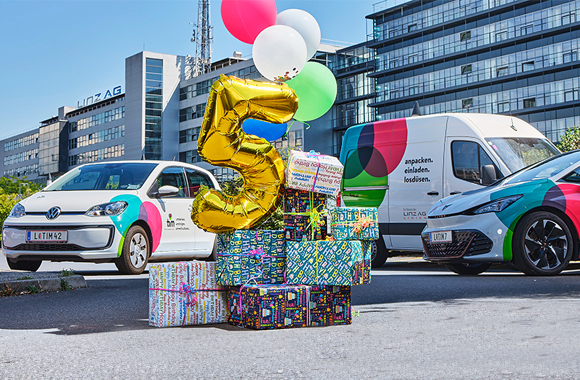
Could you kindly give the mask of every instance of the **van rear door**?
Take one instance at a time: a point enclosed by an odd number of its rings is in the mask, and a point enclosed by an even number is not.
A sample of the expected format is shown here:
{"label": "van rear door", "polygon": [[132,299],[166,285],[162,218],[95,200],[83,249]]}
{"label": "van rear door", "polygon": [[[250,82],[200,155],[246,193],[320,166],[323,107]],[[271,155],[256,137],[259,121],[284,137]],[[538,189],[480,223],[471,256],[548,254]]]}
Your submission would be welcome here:
{"label": "van rear door", "polygon": [[413,117],[407,119],[407,127],[408,133],[406,141],[392,141],[393,149],[399,144],[406,144],[405,153],[400,163],[389,177],[389,190],[388,194],[389,212],[389,222],[382,232],[390,235],[393,250],[410,250],[414,251],[423,249],[420,235],[426,224],[427,213],[433,204],[443,196],[443,184],[444,150],[447,116],[440,117]]}

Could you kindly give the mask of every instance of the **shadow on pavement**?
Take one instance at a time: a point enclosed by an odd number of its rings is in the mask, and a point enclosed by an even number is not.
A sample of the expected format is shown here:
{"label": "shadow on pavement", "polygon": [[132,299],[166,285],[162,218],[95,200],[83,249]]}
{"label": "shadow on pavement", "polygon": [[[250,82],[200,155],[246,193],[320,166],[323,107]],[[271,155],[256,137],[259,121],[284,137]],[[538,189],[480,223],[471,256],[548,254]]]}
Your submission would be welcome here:
{"label": "shadow on pavement", "polygon": [[[568,271],[553,277],[539,277],[525,276],[504,265],[495,267],[481,276],[460,276],[452,273],[444,267],[420,261],[388,263],[382,268],[373,271],[372,284],[352,287],[352,306],[369,306],[362,309],[361,313],[389,312],[394,310],[388,305],[403,302],[433,302],[460,303],[467,299],[490,297],[499,298],[580,298],[580,263],[573,263]],[[112,271],[99,272],[99,276],[113,276],[113,278],[97,279],[95,271],[88,271],[85,275],[89,287],[84,289],[10,297],[0,297],[0,329],[29,330],[43,330],[47,333],[63,335],[99,333],[128,330],[157,329],[148,325],[148,277],[123,277]],[[233,326],[223,325],[208,325],[204,326],[188,326],[184,328],[217,328],[230,331],[247,331]]]}

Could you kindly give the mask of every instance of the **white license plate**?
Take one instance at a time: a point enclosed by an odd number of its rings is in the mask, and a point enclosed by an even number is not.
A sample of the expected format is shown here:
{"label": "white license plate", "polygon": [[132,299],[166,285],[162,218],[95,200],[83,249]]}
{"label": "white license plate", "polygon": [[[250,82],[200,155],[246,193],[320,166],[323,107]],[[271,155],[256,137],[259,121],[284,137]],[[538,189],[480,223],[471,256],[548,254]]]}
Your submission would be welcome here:
{"label": "white license plate", "polygon": [[26,237],[27,242],[43,242],[62,243],[66,243],[68,238],[67,231],[54,230],[50,231],[34,230],[36,231],[27,231],[27,239]]}
{"label": "white license plate", "polygon": [[437,243],[452,242],[452,231],[439,231],[437,232],[431,232],[430,235],[430,242]]}

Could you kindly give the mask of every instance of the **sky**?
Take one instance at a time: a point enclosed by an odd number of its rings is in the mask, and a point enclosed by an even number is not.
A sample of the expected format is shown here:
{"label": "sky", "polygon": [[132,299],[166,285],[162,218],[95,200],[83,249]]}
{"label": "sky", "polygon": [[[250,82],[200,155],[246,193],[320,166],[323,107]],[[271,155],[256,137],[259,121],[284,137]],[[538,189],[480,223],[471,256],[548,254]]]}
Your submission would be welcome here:
{"label": "sky", "polygon": [[[178,55],[195,55],[195,46],[191,41],[193,26],[197,20],[198,0],[165,0],[161,1],[123,0],[10,1],[0,0],[0,139],[38,127],[40,122],[57,114],[60,106],[76,106],[77,102],[99,92],[105,93],[120,84],[125,92],[124,73],[125,58],[144,51]],[[347,46],[365,41],[369,22],[364,16],[373,13],[373,4],[382,5],[382,0],[276,0],[277,13],[289,9],[301,9],[311,14],[319,23],[323,42],[340,41]],[[211,0],[211,23],[213,28],[212,57],[214,61],[232,56],[233,51],[241,51],[244,58],[251,58],[252,46],[236,39],[225,28],[220,14],[221,0]]]}

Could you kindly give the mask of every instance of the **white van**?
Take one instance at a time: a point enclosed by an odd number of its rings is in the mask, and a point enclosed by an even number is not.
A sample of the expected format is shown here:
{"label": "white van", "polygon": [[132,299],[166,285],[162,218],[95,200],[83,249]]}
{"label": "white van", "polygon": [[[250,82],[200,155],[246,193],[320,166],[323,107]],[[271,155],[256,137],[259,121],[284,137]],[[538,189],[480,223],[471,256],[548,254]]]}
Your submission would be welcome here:
{"label": "white van", "polygon": [[539,131],[527,123],[515,117],[499,115],[465,113],[461,114],[440,114],[374,122],[349,128],[343,138],[340,159],[345,168],[341,186],[341,204],[350,207],[377,207],[379,211],[379,227],[383,239],[374,242],[373,267],[380,267],[386,261],[390,251],[423,251],[421,233],[426,224],[427,213],[433,204],[443,197],[480,188],[524,167],[559,153],[558,149]]}

